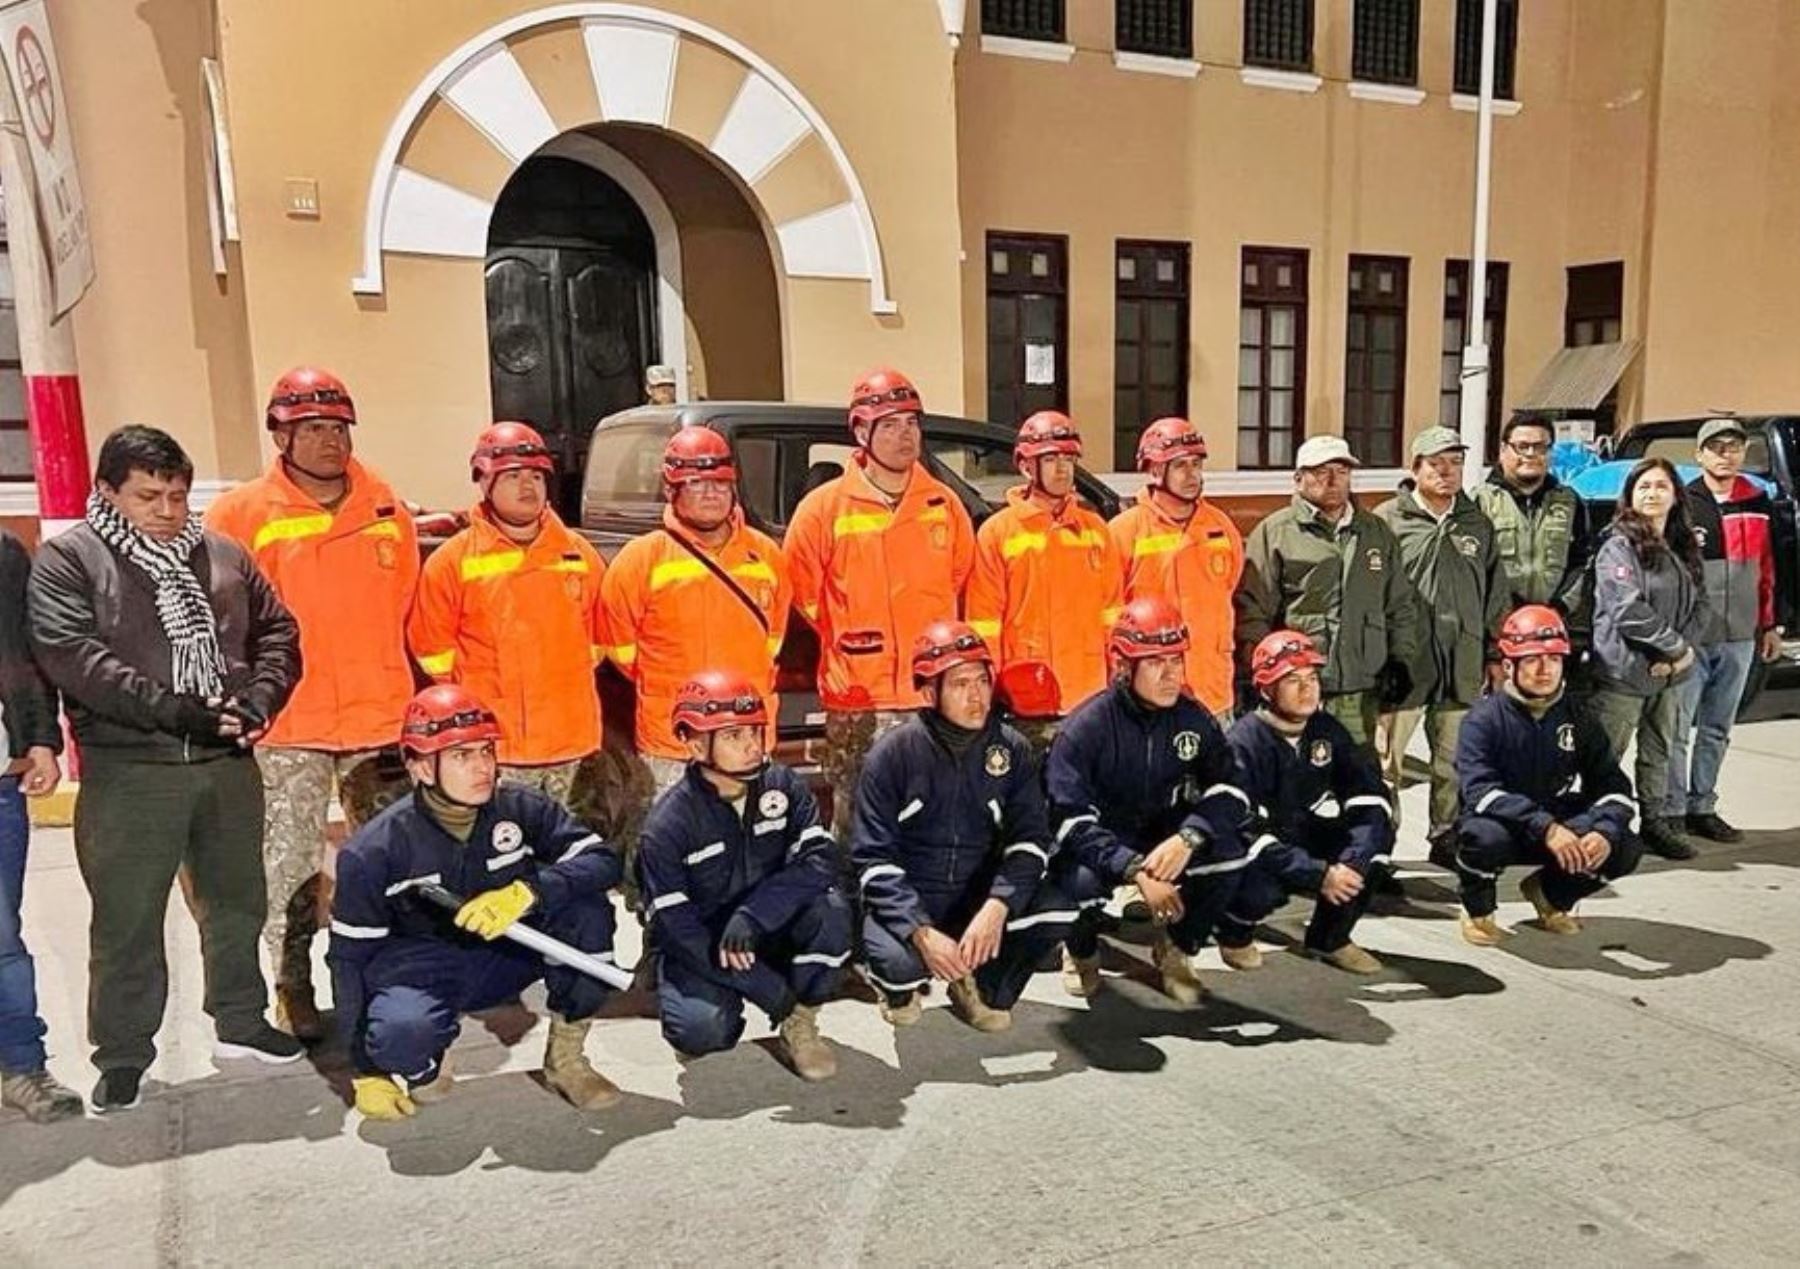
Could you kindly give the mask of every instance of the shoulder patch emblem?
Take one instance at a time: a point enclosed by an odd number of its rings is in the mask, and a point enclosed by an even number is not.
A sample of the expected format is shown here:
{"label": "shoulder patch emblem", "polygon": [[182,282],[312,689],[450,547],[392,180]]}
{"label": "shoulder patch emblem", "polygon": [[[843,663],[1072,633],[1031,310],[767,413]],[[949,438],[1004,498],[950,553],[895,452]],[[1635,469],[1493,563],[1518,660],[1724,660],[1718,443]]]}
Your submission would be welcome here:
{"label": "shoulder patch emblem", "polygon": [[773,819],[784,815],[789,808],[789,799],[783,791],[776,789],[771,789],[764,792],[759,799],[758,808],[763,819]]}
{"label": "shoulder patch emblem", "polygon": [[993,744],[987,748],[984,760],[984,769],[989,776],[997,779],[1006,776],[1012,769],[1012,757],[1008,748],[1001,744]]}
{"label": "shoulder patch emblem", "polygon": [[1309,762],[1316,768],[1324,768],[1330,766],[1333,758],[1333,745],[1328,741],[1320,739],[1312,742],[1309,748],[1308,755]]}
{"label": "shoulder patch emblem", "polygon": [[502,820],[497,823],[493,830],[491,840],[496,853],[504,854],[518,848],[523,843],[523,831],[517,823],[510,820]]}
{"label": "shoulder patch emblem", "polygon": [[1384,559],[1379,548],[1370,548],[1366,554],[1366,568],[1371,573],[1381,573],[1384,568]]}
{"label": "shoulder patch emblem", "polygon": [[1201,744],[1199,733],[1192,731],[1182,731],[1175,736],[1173,742],[1174,751],[1179,760],[1186,762],[1194,760],[1199,755]]}
{"label": "shoulder patch emblem", "polygon": [[1478,540],[1471,536],[1459,536],[1452,538],[1457,548],[1465,557],[1473,558],[1478,554],[1480,547]]}
{"label": "shoulder patch emblem", "polygon": [[1573,724],[1565,722],[1557,728],[1556,742],[1559,750],[1568,753],[1573,753],[1575,749],[1575,734]]}

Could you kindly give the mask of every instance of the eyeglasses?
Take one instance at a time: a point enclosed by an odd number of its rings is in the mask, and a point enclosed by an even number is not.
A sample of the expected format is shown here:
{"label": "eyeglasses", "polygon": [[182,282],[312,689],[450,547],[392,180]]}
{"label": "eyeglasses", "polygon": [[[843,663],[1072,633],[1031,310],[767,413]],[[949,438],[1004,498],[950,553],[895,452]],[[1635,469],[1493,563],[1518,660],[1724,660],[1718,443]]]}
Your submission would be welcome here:
{"label": "eyeglasses", "polygon": [[1549,442],[1517,442],[1508,440],[1505,445],[1521,456],[1539,456],[1547,454],[1551,446]]}
{"label": "eyeglasses", "polygon": [[762,699],[753,695],[741,695],[727,700],[711,699],[701,702],[684,702],[681,706],[682,712],[697,713],[709,717],[727,713],[739,716],[747,716],[759,712],[763,706]]}
{"label": "eyeglasses", "polygon": [[1715,439],[1706,443],[1705,449],[1720,455],[1728,456],[1744,454],[1746,447],[1745,442],[1737,439]]}
{"label": "eyeglasses", "polygon": [[409,735],[432,736],[444,731],[486,725],[497,725],[497,717],[487,710],[470,710],[459,712],[446,718],[425,720],[408,724],[403,730]]}

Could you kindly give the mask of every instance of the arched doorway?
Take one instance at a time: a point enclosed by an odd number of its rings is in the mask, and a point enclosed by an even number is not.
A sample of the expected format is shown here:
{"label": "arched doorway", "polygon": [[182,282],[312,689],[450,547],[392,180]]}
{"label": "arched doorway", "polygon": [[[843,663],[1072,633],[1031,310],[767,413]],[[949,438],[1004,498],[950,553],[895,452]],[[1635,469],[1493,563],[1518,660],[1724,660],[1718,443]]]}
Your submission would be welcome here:
{"label": "arched doorway", "polygon": [[641,209],[618,183],[586,163],[542,154],[521,164],[500,192],[489,226],[485,278],[493,418],[525,420],[542,431],[558,457],[560,480],[555,502],[566,518],[578,513],[582,461],[591,429],[600,418],[641,402],[643,368],[658,359],[655,239]]}

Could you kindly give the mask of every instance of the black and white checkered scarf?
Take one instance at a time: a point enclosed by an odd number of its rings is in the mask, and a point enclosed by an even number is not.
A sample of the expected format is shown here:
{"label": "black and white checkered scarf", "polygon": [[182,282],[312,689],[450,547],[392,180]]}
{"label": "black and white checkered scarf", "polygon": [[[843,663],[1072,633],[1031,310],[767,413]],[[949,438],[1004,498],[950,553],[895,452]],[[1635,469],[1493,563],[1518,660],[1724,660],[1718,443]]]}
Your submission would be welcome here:
{"label": "black and white checkered scarf", "polygon": [[171,646],[173,690],[208,697],[223,697],[225,663],[219,644],[215,619],[207,594],[188,561],[202,540],[202,522],[191,514],[179,535],[169,543],[159,542],[136,529],[110,502],[97,491],[91,493],[86,508],[85,520],[109,547],[148,575],[155,586],[158,618]]}

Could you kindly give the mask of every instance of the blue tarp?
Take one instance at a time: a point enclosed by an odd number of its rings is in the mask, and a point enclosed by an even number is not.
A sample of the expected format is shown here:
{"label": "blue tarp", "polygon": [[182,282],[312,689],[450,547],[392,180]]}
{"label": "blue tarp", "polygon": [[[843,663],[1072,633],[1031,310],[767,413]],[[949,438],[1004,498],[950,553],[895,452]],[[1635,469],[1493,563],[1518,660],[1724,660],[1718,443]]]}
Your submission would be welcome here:
{"label": "blue tarp", "polygon": [[[1623,489],[1626,478],[1639,459],[1605,461],[1578,473],[1568,483],[1585,502],[1616,502]],[[1701,473],[1697,464],[1678,464],[1677,468],[1684,483],[1697,479]],[[1775,485],[1766,478],[1752,473],[1743,473],[1773,497],[1777,491]]]}

